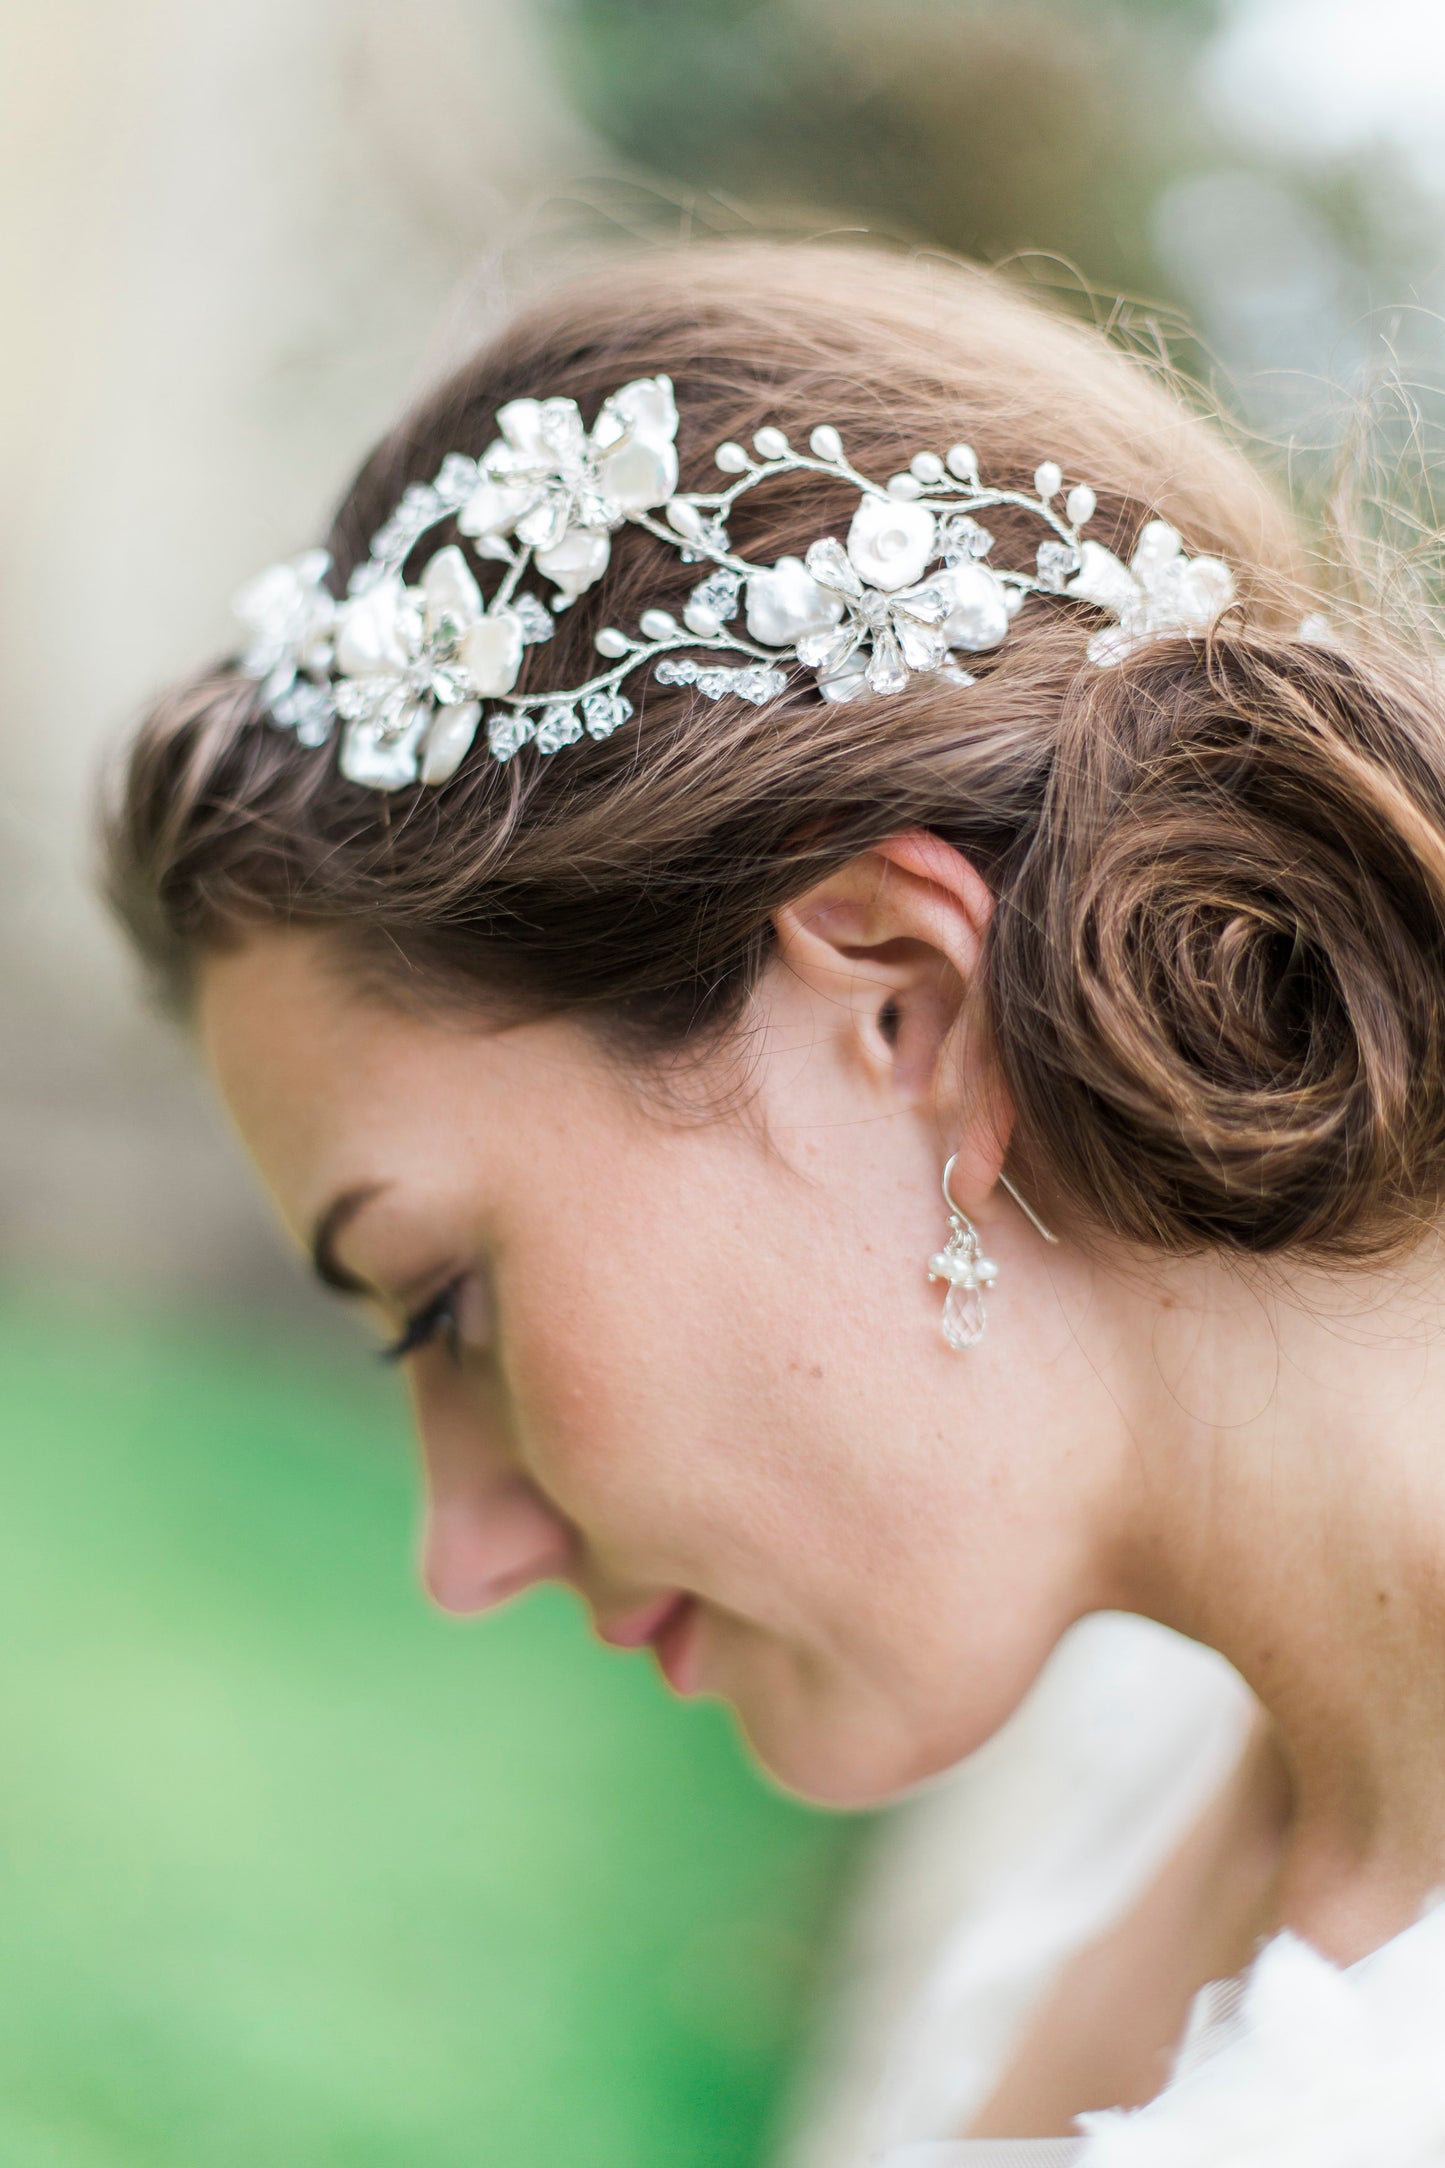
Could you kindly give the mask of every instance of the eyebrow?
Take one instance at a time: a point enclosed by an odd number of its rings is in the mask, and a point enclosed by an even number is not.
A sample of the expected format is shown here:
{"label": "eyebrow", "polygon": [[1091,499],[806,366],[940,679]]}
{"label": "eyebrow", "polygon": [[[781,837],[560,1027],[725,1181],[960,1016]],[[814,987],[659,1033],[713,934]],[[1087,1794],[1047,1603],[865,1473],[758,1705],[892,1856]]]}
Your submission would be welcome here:
{"label": "eyebrow", "polygon": [[342,1264],[336,1254],[336,1245],[355,1216],[387,1186],[379,1183],[352,1188],[336,1197],[317,1220],[310,1242],[311,1267],[317,1279],[331,1291],[347,1296],[361,1296],[370,1292],[367,1283]]}

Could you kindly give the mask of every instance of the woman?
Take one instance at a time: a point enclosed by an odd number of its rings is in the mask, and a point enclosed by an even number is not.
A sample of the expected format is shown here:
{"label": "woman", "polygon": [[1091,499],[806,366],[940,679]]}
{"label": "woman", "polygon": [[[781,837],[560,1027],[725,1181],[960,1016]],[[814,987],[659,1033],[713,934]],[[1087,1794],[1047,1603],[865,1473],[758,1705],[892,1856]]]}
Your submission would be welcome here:
{"label": "woman", "polygon": [[[268,573],[241,598],[247,651],[164,701],[136,741],[110,830],[111,886],[142,953],[195,1021],[208,1066],[282,1217],[328,1286],[373,1308],[409,1378],[426,1476],[425,1584],[447,1609],[477,1614],[547,1577],[577,1588],[606,1642],[651,1651],[677,1692],[725,1698],[766,1768],[805,1797],[847,1806],[889,1799],[973,1752],[1006,1722],[1074,1621],[1136,1611],[1224,1654],[1260,1704],[1244,1757],[1147,1884],[1044,1988],[973,2103],[972,2137],[1065,2136],[1085,2109],[1150,2107],[1089,2122],[1086,2161],[1445,2159],[1445,2086],[1417,2026],[1445,1996],[1445,1679],[1438,1657],[1445,1522],[1437,1221],[1445,1185],[1445,740],[1429,672],[1365,629],[1343,642],[1313,620],[1291,520],[1243,460],[1132,363],[982,273],[855,250],[743,245],[658,257],[550,296],[402,422],[362,470],[321,553]],[[1206,1983],[1245,1973],[1242,2015],[1195,2003]],[[1164,2084],[1193,2004],[1191,2067]]]}

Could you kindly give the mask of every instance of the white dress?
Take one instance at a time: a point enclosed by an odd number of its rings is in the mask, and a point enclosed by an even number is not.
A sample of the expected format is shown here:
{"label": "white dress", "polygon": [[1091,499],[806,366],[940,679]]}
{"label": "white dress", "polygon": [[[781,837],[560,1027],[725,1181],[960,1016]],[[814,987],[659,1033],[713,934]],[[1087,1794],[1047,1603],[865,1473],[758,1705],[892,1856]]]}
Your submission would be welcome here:
{"label": "white dress", "polygon": [[[1022,1709],[989,1746],[902,1810],[886,1839],[844,1955],[843,1973],[861,1986],[836,2011],[824,2069],[787,2157],[787,2168],[1417,2168],[1445,2161],[1445,1908],[1359,1966],[1341,1974],[1287,1936],[1270,1945],[1244,1982],[1204,1991],[1174,2078],[1156,2102],[1132,2115],[1083,2118],[1081,2139],[949,2142],[993,2092],[1032,2016],[1070,1959],[1128,1911],[1226,1781],[1244,1746],[1254,1705],[1235,1674],[1211,1653],[1138,1619],[1109,1615],[1087,1620],[1067,1638]],[[1370,2134],[1358,2140],[1358,2108]]]}
{"label": "white dress", "polygon": [[1438,1905],[1412,1927],[1355,1965],[1338,1969],[1290,1934],[1270,1942],[1243,1978],[1209,1987],[1199,1996],[1170,2084],[1143,2109],[1082,2116],[1080,2139],[985,2141],[910,2146],[887,2154],[884,2168],[1439,2168],[1445,2161],[1445,1904]]}

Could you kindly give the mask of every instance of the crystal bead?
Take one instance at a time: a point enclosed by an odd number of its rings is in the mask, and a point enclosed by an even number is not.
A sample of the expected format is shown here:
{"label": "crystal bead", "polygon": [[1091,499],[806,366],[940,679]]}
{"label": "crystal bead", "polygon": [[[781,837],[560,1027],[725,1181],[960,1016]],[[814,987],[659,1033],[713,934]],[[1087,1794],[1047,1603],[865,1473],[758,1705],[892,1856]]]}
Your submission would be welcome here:
{"label": "crystal bead", "polygon": [[1082,527],[1093,517],[1097,506],[1095,491],[1086,484],[1079,484],[1070,490],[1066,499],[1066,516],[1074,527]]}
{"label": "crystal bead", "polygon": [[517,713],[500,713],[491,717],[487,726],[487,738],[489,749],[498,763],[506,763],[534,734],[535,727],[529,716]]}
{"label": "crystal bead", "polygon": [[536,596],[524,592],[514,596],[509,606],[521,625],[524,644],[535,644],[551,639],[556,628],[552,611]]}
{"label": "crystal bead", "polygon": [[620,694],[602,691],[597,691],[586,696],[580,704],[588,733],[596,740],[604,739],[631,717],[633,710],[630,701]]}
{"label": "crystal bead", "polygon": [[619,659],[628,653],[631,644],[619,628],[609,626],[601,629],[595,636],[594,645],[598,653],[609,659]]}
{"label": "crystal bead", "polygon": [[914,455],[910,462],[910,471],[919,482],[926,485],[939,483],[944,479],[945,471],[944,464],[937,454],[929,452],[921,452]]}
{"label": "crystal bead", "polygon": [[889,629],[876,633],[866,668],[868,687],[876,694],[888,696],[901,692],[907,684],[909,674],[898,639]]}
{"label": "crystal bead", "polygon": [[945,462],[948,470],[956,479],[967,482],[976,481],[978,476],[978,461],[974,449],[966,443],[957,443],[949,449]]}
{"label": "crystal bead", "polygon": [[726,622],[736,616],[740,601],[742,582],[739,574],[727,567],[718,567],[692,591],[691,601]]}
{"label": "crystal bead", "polygon": [[315,749],[325,744],[330,737],[336,712],[330,688],[312,684],[306,681],[299,681],[272,703],[271,716],[277,726],[294,730],[298,742],[308,749]]}
{"label": "crystal bead", "polygon": [[985,1326],[984,1295],[979,1287],[953,1283],[948,1288],[943,1308],[942,1327],[944,1337],[952,1350],[961,1351],[977,1345],[982,1338]]}
{"label": "crystal bead", "polygon": [[1039,497],[1045,500],[1051,499],[1061,489],[1063,477],[1061,468],[1056,462],[1049,460],[1040,464],[1034,475],[1034,484]]}
{"label": "crystal bead", "polygon": [[910,672],[925,673],[937,669],[944,659],[946,648],[944,637],[935,626],[917,622],[912,614],[901,609],[895,612],[894,629],[904,663]]}
{"label": "crystal bead", "polygon": [[[755,665],[737,669],[716,665],[699,666],[690,663],[686,666],[688,677],[705,697],[714,700],[734,695],[760,706],[786,689],[786,678],[782,672],[765,666]],[[662,676],[665,665],[659,664],[658,675]]]}
{"label": "crystal bead", "polygon": [[941,521],[939,531],[939,550],[948,565],[985,558],[993,548],[994,536],[968,513],[951,513]]}
{"label": "crystal bead", "polygon": [[[804,562],[805,570],[814,582],[834,590],[836,594],[858,599],[863,593],[862,583],[837,537],[822,537],[810,544]],[[830,613],[816,611],[817,616],[836,622],[839,611],[835,609]],[[780,565],[796,564],[797,559],[779,561]]]}
{"label": "crystal bead", "polygon": [[709,555],[715,556],[726,553],[731,545],[726,529],[719,518],[704,522],[700,521],[691,539],[692,546],[682,548],[680,553],[683,563],[692,564]]}
{"label": "crystal bead", "polygon": [[656,664],[655,677],[659,683],[670,685],[690,684],[698,677],[698,664],[690,657],[669,656],[662,659]]}
{"label": "crystal bead", "polygon": [[1039,545],[1037,552],[1037,567],[1039,583],[1049,593],[1063,593],[1066,583],[1079,571],[1079,558],[1077,552],[1067,544],[1054,539]]}
{"label": "crystal bead", "polygon": [[777,427],[765,426],[756,432],[753,439],[754,446],[759,455],[766,460],[778,460],[788,456],[790,448],[786,435]]}
{"label": "crystal bead", "polygon": [[543,712],[536,728],[536,742],[540,752],[550,754],[564,746],[575,742],[582,736],[582,725],[572,707],[564,703],[552,703]]}
{"label": "crystal bead", "polygon": [[639,622],[639,629],[647,641],[659,641],[675,637],[679,630],[677,620],[667,611],[660,608],[649,608],[642,613]]}
{"label": "crystal bead", "polygon": [[738,474],[745,472],[751,463],[743,446],[729,439],[718,446],[714,454],[715,463],[720,470],[727,473]]}
{"label": "crystal bead", "polygon": [[809,441],[811,450],[820,459],[832,462],[839,462],[843,456],[843,443],[838,430],[831,424],[819,424],[811,433]]}
{"label": "crystal bead", "polygon": [[452,453],[444,459],[434,486],[439,497],[451,504],[461,504],[476,490],[478,478],[477,461],[464,455]]}
{"label": "crystal bead", "polygon": [[953,579],[940,576],[897,597],[894,606],[894,616],[916,619],[928,626],[937,626],[947,618],[955,605],[956,584]]}

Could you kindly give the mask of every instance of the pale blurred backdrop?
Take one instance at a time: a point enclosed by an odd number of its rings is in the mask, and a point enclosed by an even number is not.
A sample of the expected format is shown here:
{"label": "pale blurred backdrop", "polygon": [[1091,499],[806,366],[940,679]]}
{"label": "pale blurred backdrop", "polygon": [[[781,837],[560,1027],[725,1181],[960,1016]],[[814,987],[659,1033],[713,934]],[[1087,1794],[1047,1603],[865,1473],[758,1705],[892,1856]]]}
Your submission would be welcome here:
{"label": "pale blurred backdrop", "polygon": [[[810,2007],[855,1873],[856,1833],[777,1800],[754,1781],[715,1712],[679,1714],[646,1678],[595,1652],[568,1606],[529,1605],[487,1638],[448,1633],[407,1590],[408,1479],[399,1407],[281,1252],[176,1036],[146,1015],[89,883],[91,806],[101,757],[156,686],[225,646],[228,596],[251,570],[312,540],[354,463],[401,403],[535,283],[592,254],[780,222],[795,231],[867,230],[1001,260],[1106,319],[1220,386],[1281,467],[1315,487],[1381,373],[1407,378],[1427,419],[1438,386],[1445,221],[1445,23],[1436,0],[429,0],[0,0],[0,1512],[0,1888],[0,2158],[15,2168],[249,2168],[259,2158],[375,2167],[748,2162],[775,2154],[790,2114],[808,2161],[845,2167],[846,2081],[866,2087],[910,1960],[906,1921],[855,2003],[845,2060],[792,2111]],[[944,1809],[884,1833],[915,1864],[889,1886],[928,1890],[920,1848],[949,1842]]]}

